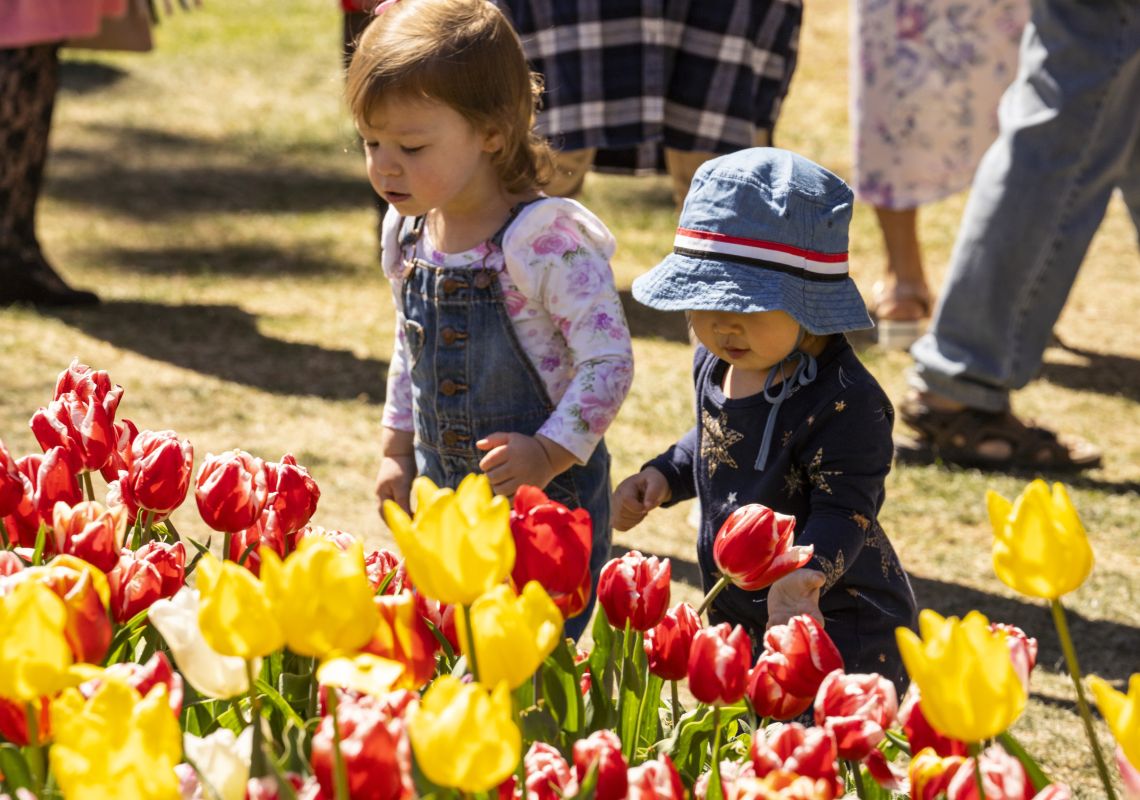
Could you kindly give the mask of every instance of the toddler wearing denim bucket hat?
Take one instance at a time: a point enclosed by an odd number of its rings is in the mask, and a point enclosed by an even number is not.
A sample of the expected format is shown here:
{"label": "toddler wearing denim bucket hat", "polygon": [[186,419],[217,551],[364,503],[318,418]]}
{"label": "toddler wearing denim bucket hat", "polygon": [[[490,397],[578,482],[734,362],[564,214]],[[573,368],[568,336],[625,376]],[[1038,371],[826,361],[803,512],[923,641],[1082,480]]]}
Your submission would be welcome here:
{"label": "toddler wearing denim bucket hat", "polygon": [[697,497],[702,511],[696,551],[706,591],[717,581],[712,544],[721,525],[739,506],[757,502],[796,519],[795,543],[815,548],[810,562],[765,589],[749,592],[730,585],[712,602],[710,622],[728,621],[746,626],[757,650],[767,627],[806,613],[821,621],[843,656],[847,673],[878,672],[904,688],[905,675],[895,642],[896,627],[914,627],[916,606],[909,581],[878,519],[892,456],[893,407],[881,387],[858,359],[843,333],[872,326],[847,266],[847,239],[853,196],[843,180],[801,156],[777,148],[753,148],[708,161],[696,174],[684,204],[672,254],[632,284],[635,299],[655,309],[686,311],[698,343],[693,361],[697,424],[675,444],[617,487],[614,494],[615,529],[626,530],[639,523],[651,509]]}

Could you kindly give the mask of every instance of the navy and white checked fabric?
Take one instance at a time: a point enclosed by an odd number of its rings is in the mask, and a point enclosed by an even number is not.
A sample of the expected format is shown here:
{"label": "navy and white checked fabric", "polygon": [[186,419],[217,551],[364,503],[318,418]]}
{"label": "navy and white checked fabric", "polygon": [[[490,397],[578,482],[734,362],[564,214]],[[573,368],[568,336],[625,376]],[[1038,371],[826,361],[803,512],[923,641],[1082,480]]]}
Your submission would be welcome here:
{"label": "navy and white checked fabric", "polygon": [[803,0],[494,0],[513,20],[533,69],[545,77],[545,91],[538,126],[560,149],[636,150],[636,163],[630,163],[628,152],[621,164],[640,168],[654,168],[661,145],[680,150],[725,153],[754,145],[757,130],[772,130],[794,69]]}

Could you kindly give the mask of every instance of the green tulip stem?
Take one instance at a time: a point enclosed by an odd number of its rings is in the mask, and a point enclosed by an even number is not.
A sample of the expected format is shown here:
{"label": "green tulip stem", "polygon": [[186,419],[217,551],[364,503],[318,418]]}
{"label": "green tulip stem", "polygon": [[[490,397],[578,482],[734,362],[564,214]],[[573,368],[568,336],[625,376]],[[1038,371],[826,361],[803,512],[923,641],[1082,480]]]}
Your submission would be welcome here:
{"label": "green tulip stem", "polygon": [[1085,696],[1080,668],[1062,604],[1059,599],[1054,599],[1050,601],[1054,623],[1057,630],[1067,665],[1076,690],[1079,710],[1093,753],[1100,779],[1105,789],[1108,800],[1116,800],[1116,795],[1112,785],[1110,775],[1094,729],[1091,713]]}
{"label": "green tulip stem", "polygon": [[333,726],[334,752],[334,800],[350,800],[349,792],[346,766],[341,748],[341,736],[338,715],[338,690],[330,686],[327,691],[327,712],[332,716]]}
{"label": "green tulip stem", "polygon": [[969,743],[967,746],[967,751],[972,760],[975,783],[979,800],[987,800],[985,790],[984,777],[980,765],[980,761],[984,746],[984,743]]}
{"label": "green tulip stem", "polygon": [[719,753],[720,747],[721,725],[720,704],[713,704],[714,736],[711,753],[711,759],[712,779],[710,779],[710,787],[714,779],[717,791],[715,796],[710,791],[708,800],[723,800],[724,796],[722,783],[720,775],[720,762]]}
{"label": "green tulip stem", "polygon": [[[847,771],[852,778],[856,791],[857,797],[861,800],[866,800],[867,796],[866,787],[864,786],[861,768],[859,762],[852,760],[845,760]],[[983,796],[980,800],[985,800]]]}
{"label": "green tulip stem", "polygon": [[39,744],[38,711],[34,703],[25,703],[25,713],[28,744],[26,751],[28,768],[34,784],[34,794],[38,797],[42,791],[45,784],[45,772],[44,748]]}
{"label": "green tulip stem", "polygon": [[233,533],[226,531],[223,538],[222,560],[230,560],[230,550]]}
{"label": "green tulip stem", "polygon": [[317,670],[317,661],[316,657],[309,658],[310,666],[310,676],[305,719],[308,720],[314,718],[317,714],[319,687],[316,674]]}
{"label": "green tulip stem", "polygon": [[249,686],[250,710],[250,723],[253,727],[252,735],[250,771],[250,778],[260,778],[267,774],[264,756],[263,741],[263,736],[260,713],[261,699],[256,686],[252,659],[245,659],[245,666],[246,674]]}
{"label": "green tulip stem", "polygon": [[142,522],[141,524],[143,529],[142,540],[144,544],[148,543],[152,538],[153,534],[152,527],[157,513],[143,508],[140,512]]}
{"label": "green tulip stem", "polygon": [[475,682],[479,682],[479,675],[474,637],[474,631],[472,623],[471,608],[469,604],[461,604],[466,629],[468,650],[467,655],[469,666],[469,670]]}
{"label": "green tulip stem", "polygon": [[671,691],[672,711],[672,727],[675,731],[679,724],[681,713],[681,709],[678,690],[678,684],[676,680],[670,680]]}
{"label": "green tulip stem", "polygon": [[711,605],[713,601],[731,582],[728,577],[722,575],[717,582],[704,597],[699,607],[695,610],[698,617],[702,616]]}
{"label": "green tulip stem", "polygon": [[4,550],[10,549],[11,545],[6,525],[5,525],[2,517],[0,517],[0,539],[2,539],[3,547]]}
{"label": "green tulip stem", "polygon": [[167,529],[174,538],[175,542],[182,540],[180,534],[175,527],[171,517],[168,516],[164,523]]}
{"label": "green tulip stem", "polygon": [[89,471],[84,471],[82,474],[82,478],[86,495],[89,501],[94,501],[95,499],[93,484]]}
{"label": "green tulip stem", "polygon": [[625,624],[622,642],[622,647],[617,689],[618,694],[617,718],[619,725],[623,717],[623,711],[625,694],[623,690],[629,658],[631,631],[631,626],[628,618]]}

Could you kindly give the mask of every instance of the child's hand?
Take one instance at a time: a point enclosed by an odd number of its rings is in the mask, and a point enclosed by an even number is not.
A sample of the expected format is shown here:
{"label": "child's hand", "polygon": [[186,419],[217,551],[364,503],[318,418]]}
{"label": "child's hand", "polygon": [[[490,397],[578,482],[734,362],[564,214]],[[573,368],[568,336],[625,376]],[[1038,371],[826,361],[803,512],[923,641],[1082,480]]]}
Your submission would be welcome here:
{"label": "child's hand", "polygon": [[768,628],[778,625],[786,624],[793,616],[804,614],[811,616],[823,626],[824,620],[819,607],[820,591],[826,580],[824,574],[818,571],[805,568],[800,568],[777,580],[771,585],[768,595]]}
{"label": "child's hand", "polygon": [[576,463],[575,457],[559,445],[543,436],[529,436],[517,433],[496,432],[476,442],[476,447],[488,453],[479,461],[479,467],[488,477],[495,493],[511,497],[521,485],[531,485],[542,489],[557,475]]}
{"label": "child's hand", "polygon": [[612,499],[613,527],[619,531],[626,531],[640,523],[649,512],[668,500],[671,493],[666,477],[654,467],[648,467],[637,474],[624,479],[614,491]]}
{"label": "child's hand", "polygon": [[411,514],[410,503],[410,491],[412,482],[416,475],[416,468],[414,456],[384,456],[381,461],[376,480],[375,493],[378,499],[378,505],[382,513],[383,504],[385,500],[391,500],[398,504],[406,513]]}

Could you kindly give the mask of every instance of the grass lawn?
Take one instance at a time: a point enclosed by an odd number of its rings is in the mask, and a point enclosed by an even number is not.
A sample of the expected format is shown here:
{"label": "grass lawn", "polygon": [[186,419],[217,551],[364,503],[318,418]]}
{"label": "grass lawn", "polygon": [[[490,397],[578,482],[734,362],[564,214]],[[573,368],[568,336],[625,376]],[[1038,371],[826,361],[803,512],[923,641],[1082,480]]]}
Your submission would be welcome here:
{"label": "grass lawn", "polygon": [[[143,428],[172,428],[192,440],[198,455],[239,447],[273,460],[290,451],[312,471],[324,492],[315,522],[387,543],[371,494],[386,363],[392,340],[392,307],[376,265],[375,221],[354,134],[340,101],[339,16],[333,0],[244,0],[169,18],[157,29],[157,50],[146,56],[67,51],[40,224],[43,246],[70,281],[99,291],[105,303],[95,310],[50,313],[0,309],[0,351],[3,361],[0,435],[16,455],[38,449],[26,424],[33,410],[49,401],[56,375],[76,355],[127,388],[120,412]],[[1096,441],[1106,452],[1104,467],[1069,483],[1100,560],[1089,581],[1067,600],[1083,667],[1121,685],[1140,665],[1140,342],[1133,317],[1140,309],[1135,232],[1119,199],[1114,199],[1056,331],[1070,349],[1050,348],[1040,380],[1016,396],[1017,410]],[[894,470],[882,522],[913,575],[920,604],[950,615],[978,608],[994,619],[1018,624],[1039,638],[1041,648],[1030,707],[1015,729],[1056,779],[1071,781],[1080,797],[1100,796],[1047,608],[1016,596],[995,578],[989,563],[990,532],[982,498],[987,487],[1013,497],[1027,479],[929,467]],[[608,437],[618,480],[691,426],[690,353],[681,319],[630,307],[638,370],[632,393]],[[846,92],[847,34],[846,4],[813,4],[807,11],[800,63],[777,135],[778,142],[848,176],[851,168]],[[609,224],[620,244],[614,265],[621,289],[670,250],[675,221],[666,179],[590,176],[582,200]],[[678,597],[697,597],[692,531],[683,508],[658,513],[615,543],[672,557]],[[922,211],[921,222],[928,264],[939,285],[965,199],[958,195]],[[869,209],[859,207],[852,231],[851,255],[855,279],[866,292],[882,266],[883,252]],[[903,394],[908,356],[869,348],[861,354],[896,402]],[[206,536],[190,505],[174,517],[185,534]]]}

